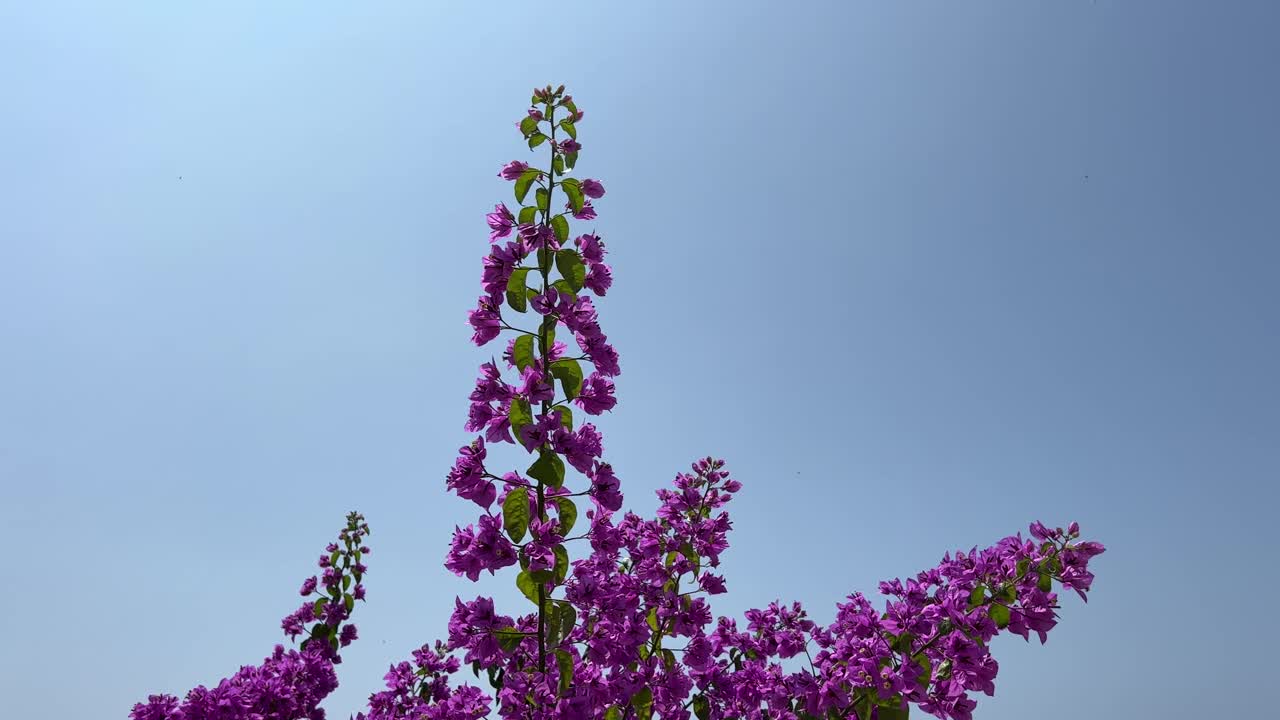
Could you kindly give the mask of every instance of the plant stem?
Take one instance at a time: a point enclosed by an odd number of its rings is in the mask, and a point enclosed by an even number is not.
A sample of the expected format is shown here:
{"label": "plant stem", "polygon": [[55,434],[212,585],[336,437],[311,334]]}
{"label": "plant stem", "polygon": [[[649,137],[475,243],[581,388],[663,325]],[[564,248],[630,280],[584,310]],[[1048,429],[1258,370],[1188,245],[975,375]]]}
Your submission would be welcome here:
{"label": "plant stem", "polygon": [[[548,99],[546,116],[551,129],[549,144],[551,149],[551,161],[548,168],[548,179],[546,201],[546,208],[543,214],[543,225],[550,228],[551,202],[555,184],[555,123],[554,119],[555,107],[552,101]],[[546,670],[546,596],[545,583],[538,582],[538,622],[539,672],[545,676]],[[545,317],[539,328],[538,337],[541,360],[540,371],[547,372],[549,367],[548,359],[549,351]],[[542,294],[546,294],[550,284],[549,274],[550,262],[543,262],[543,249],[539,247],[537,255],[538,266],[542,279]],[[546,520],[545,511],[544,482],[539,479],[536,490],[536,508],[540,522]],[[551,401],[542,400],[542,416],[551,412]],[[539,453],[543,452],[543,448],[539,447]]]}

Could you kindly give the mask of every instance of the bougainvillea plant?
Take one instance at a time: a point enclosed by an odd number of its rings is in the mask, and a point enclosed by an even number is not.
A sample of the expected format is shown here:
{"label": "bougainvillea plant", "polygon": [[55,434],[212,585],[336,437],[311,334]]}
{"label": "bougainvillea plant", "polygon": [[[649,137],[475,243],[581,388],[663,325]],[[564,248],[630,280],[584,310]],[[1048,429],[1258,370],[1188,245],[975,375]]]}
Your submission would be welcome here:
{"label": "bougainvillea plant", "polygon": [[[515,211],[502,202],[487,215],[491,246],[483,262],[482,294],[468,317],[476,346],[503,341],[501,359],[481,364],[464,429],[476,435],[461,451],[446,479],[446,488],[481,508],[475,524],[455,530],[444,567],[473,581],[482,573],[508,572],[529,604],[510,615],[500,614],[492,599],[457,600],[444,640],[425,646],[391,668],[359,720],[478,720],[495,714],[505,720],[629,720],[671,719],[890,720],[907,717],[912,705],[939,718],[969,720],[976,693],[993,694],[998,665],[989,652],[992,638],[1004,631],[1043,642],[1057,620],[1059,586],[1085,597],[1093,579],[1087,564],[1104,546],[1081,539],[1077,524],[1055,529],[1033,522],[1028,537],[1008,536],[989,548],[945,555],[939,565],[907,579],[879,583],[879,605],[857,592],[837,604],[834,622],[821,626],[796,602],[747,611],[743,620],[714,616],[707,598],[726,592],[725,579],[717,571],[731,525],[725,507],[740,488],[719,459],[701,458],[658,494],[659,508],[652,519],[624,511],[619,480],[604,457],[603,436],[588,419],[613,408],[620,359],[603,330],[592,295],[603,298],[613,284],[604,241],[594,232],[573,235],[571,222],[597,218],[593,202],[606,194],[599,180],[573,177],[581,151],[577,130],[584,114],[561,86],[533,92],[532,106],[517,125],[530,149],[546,148],[545,167],[512,160],[498,174],[514,186]],[[183,699],[159,694],[133,708],[133,720],[316,720],[325,716],[318,704],[337,684],[334,666],[357,632],[347,621],[357,600],[363,600],[367,525],[353,512],[339,539],[320,559],[323,575],[303,583],[304,605],[281,622],[287,636],[306,636],[297,650],[276,649],[260,666],[245,667],[212,690],[199,686]],[[523,470],[492,471],[491,448],[514,454]],[[464,663],[488,689],[454,679]]]}

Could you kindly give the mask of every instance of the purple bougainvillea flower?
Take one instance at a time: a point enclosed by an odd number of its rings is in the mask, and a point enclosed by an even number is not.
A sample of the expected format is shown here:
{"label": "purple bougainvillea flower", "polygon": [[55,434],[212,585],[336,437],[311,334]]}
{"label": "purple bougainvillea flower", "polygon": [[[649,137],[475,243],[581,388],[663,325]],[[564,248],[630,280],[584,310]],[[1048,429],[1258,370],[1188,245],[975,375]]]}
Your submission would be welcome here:
{"label": "purple bougainvillea flower", "polygon": [[515,218],[504,203],[500,203],[495,206],[494,212],[487,214],[486,219],[487,223],[490,228],[490,240],[495,241],[510,235],[515,226]]}
{"label": "purple bougainvillea flower", "polygon": [[498,176],[505,180],[512,181],[518,179],[523,172],[529,168],[528,164],[518,161],[511,161],[502,167]]}

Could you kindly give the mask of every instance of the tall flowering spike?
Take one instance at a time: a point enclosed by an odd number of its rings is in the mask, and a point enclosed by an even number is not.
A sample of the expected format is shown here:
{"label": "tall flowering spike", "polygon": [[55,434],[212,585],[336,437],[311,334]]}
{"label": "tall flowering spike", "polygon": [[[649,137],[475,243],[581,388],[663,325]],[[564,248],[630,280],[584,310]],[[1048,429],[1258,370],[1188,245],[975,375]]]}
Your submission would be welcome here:
{"label": "tall flowering spike", "polygon": [[321,577],[309,576],[302,584],[300,594],[306,599],[300,608],[282,619],[283,632],[291,638],[306,635],[298,650],[286,650],[281,644],[258,666],[246,666],[211,689],[200,686],[190,690],[182,701],[171,695],[151,695],[146,703],[136,703],[129,716],[134,720],[292,720],[324,718],[324,711],[318,705],[338,684],[334,666],[342,661],[338,651],[357,638],[356,626],[347,622],[357,602],[365,599],[362,581],[367,569],[362,560],[371,552],[363,541],[371,533],[361,514],[351,512],[337,542],[328,545],[318,561]]}
{"label": "tall flowering spike", "polygon": [[[516,585],[534,606],[528,615],[510,621],[511,652],[530,651],[527,672],[506,679],[506,686],[526,684],[535,697],[553,690],[547,682],[569,682],[567,641],[576,628],[573,607],[558,597],[572,572],[566,541],[583,510],[597,526],[622,505],[619,483],[611,467],[603,459],[603,437],[592,424],[580,424],[574,412],[597,415],[616,407],[614,378],[620,373],[618,356],[601,327],[597,310],[585,292],[603,296],[613,284],[612,270],[604,261],[604,244],[594,232],[571,239],[572,222],[599,217],[591,202],[605,196],[600,180],[571,176],[583,149],[577,126],[584,114],[562,88],[535,89],[531,106],[516,125],[530,150],[544,153],[545,165],[515,159],[502,167],[497,175],[512,183],[514,207],[500,202],[486,218],[493,244],[482,266],[483,295],[468,317],[477,346],[510,332],[505,368],[489,362],[472,396],[465,429],[482,434],[462,450],[446,482],[450,490],[487,508],[476,524],[457,529],[445,563],[449,570],[475,581],[481,573],[519,563]],[[509,442],[529,454],[523,473],[506,472],[500,496],[486,464],[485,443]],[[504,246],[495,243],[515,233],[515,239]],[[470,647],[454,636],[452,647]],[[493,660],[495,653],[484,650],[479,656]],[[591,507],[577,506],[584,495]]]}

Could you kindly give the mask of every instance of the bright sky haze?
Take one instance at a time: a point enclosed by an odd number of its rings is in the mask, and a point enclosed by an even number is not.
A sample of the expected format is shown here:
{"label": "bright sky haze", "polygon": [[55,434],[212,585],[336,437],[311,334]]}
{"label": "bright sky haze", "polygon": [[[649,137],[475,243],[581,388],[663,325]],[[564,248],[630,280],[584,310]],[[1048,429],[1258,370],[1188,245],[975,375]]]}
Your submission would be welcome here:
{"label": "bright sky haze", "polygon": [[[471,346],[464,314],[478,296],[488,210],[511,195],[497,168],[530,155],[515,128],[535,85],[564,83],[583,109],[581,173],[607,187],[596,226],[610,247],[616,285],[599,304],[603,327],[620,352],[619,407],[598,422],[632,510],[652,512],[656,490],[700,455],[722,456],[741,482],[717,613],[734,615],[776,599],[802,601],[824,622],[845,595],[934,565],[945,551],[986,545],[1037,521],[1081,527],[1107,547],[1088,606],[1069,592],[1048,645],[999,638],[997,696],[978,698],[977,719],[1262,718],[1275,634],[1267,602],[1280,590],[1269,549],[1280,499],[1280,364],[1279,5],[1269,2],[663,2],[586,4],[379,2],[72,3],[0,1],[0,502],[6,518],[8,589],[0,595],[0,718],[124,718],[135,701],[216,681],[268,655],[316,557],[353,508],[372,525],[368,603],[357,610],[361,639],[346,652],[329,717],[347,718],[414,647],[443,636],[455,596],[494,595],[509,614],[523,603],[509,574],[472,584],[441,567],[453,526],[473,522],[475,507],[445,491],[477,367],[499,350]],[[495,451],[495,465],[523,459]]]}

